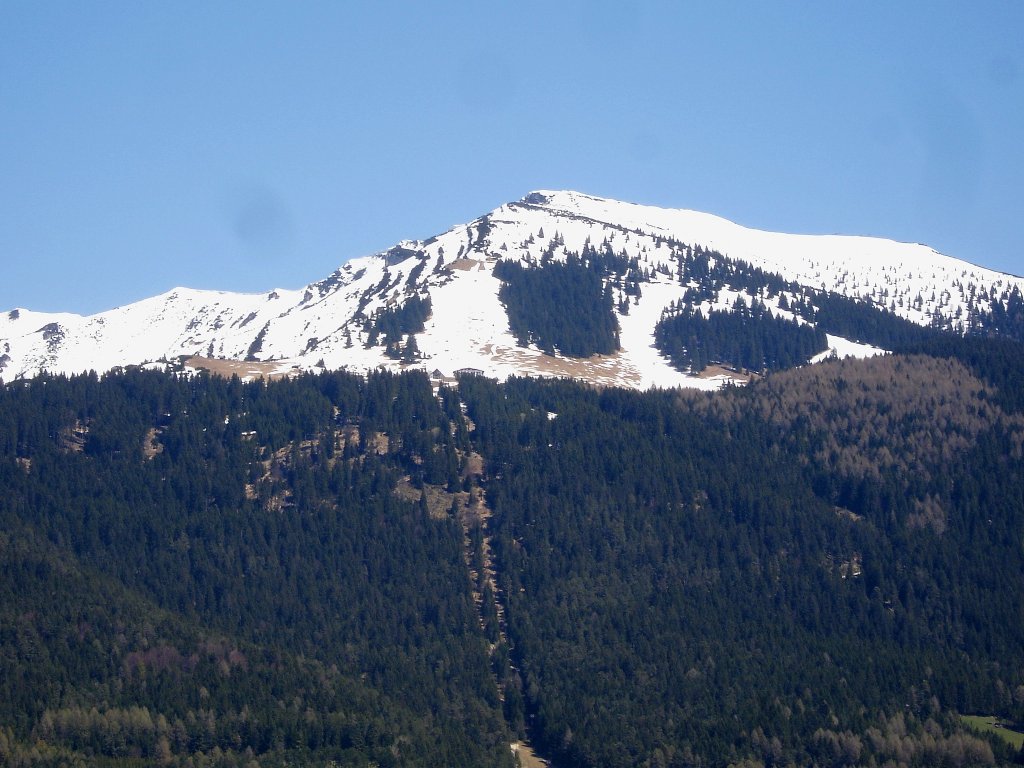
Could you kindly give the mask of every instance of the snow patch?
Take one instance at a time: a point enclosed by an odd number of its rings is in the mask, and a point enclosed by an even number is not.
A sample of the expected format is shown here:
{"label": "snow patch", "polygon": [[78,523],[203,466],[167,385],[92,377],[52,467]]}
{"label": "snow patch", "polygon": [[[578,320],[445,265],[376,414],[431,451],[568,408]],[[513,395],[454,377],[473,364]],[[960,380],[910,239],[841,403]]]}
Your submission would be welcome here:
{"label": "snow patch", "polygon": [[832,358],[867,358],[890,353],[886,350],[870,345],[853,341],[826,333],[829,348],[810,359],[810,363],[816,363]]}

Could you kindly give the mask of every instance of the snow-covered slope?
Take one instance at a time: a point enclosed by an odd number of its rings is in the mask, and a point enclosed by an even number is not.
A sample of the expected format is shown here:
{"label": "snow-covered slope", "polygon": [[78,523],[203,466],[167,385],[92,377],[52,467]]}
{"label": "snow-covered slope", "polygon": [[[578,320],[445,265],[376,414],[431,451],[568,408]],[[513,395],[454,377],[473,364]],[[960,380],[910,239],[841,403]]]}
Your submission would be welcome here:
{"label": "snow-covered slope", "polygon": [[[239,360],[276,361],[285,369],[402,367],[412,365],[451,376],[457,369],[474,368],[496,377],[521,374],[581,377],[599,383],[638,387],[679,385],[717,388],[723,379],[694,377],[675,371],[653,346],[653,328],[665,308],[682,297],[687,286],[676,274],[679,254],[698,246],[779,274],[788,281],[869,301],[921,325],[940,321],[956,329],[1024,280],[956,260],[924,246],[863,237],[790,235],[752,230],[708,214],[635,205],[571,192],[537,192],[426,241],[405,241],[384,253],[352,260],[329,277],[302,289],[245,294],[177,289],[143,301],[90,316],[39,313],[19,308],[0,315],[0,377],[8,381],[45,371],[70,373],[198,356]],[[641,295],[628,298],[628,313],[618,312],[620,352],[583,359],[546,355],[535,347],[518,345],[498,295],[500,284],[493,267],[501,259],[536,265],[542,257],[558,262],[590,245],[635,259],[644,276]],[[419,356],[404,364],[389,356],[370,330],[378,312],[402,306],[412,295],[430,299],[432,311],[416,338]],[[705,309],[730,307],[738,293],[726,287],[705,301]],[[874,348],[831,337],[829,343],[843,353],[870,354]],[[769,297],[765,304],[782,316],[787,311]]]}
{"label": "snow-covered slope", "polygon": [[928,325],[935,310],[946,318],[966,318],[972,296],[985,309],[989,302],[981,294],[1001,294],[1015,286],[1024,286],[1024,279],[974,265],[945,255],[923,245],[905,243],[879,238],[837,235],[794,235],[750,229],[713,215],[692,211],[649,207],[592,197],[574,192],[554,192],[533,194],[526,199],[546,199],[545,208],[569,217],[581,217],[595,221],[614,221],[621,227],[712,249],[734,259],[740,259],[804,285],[869,300],[921,325]]}

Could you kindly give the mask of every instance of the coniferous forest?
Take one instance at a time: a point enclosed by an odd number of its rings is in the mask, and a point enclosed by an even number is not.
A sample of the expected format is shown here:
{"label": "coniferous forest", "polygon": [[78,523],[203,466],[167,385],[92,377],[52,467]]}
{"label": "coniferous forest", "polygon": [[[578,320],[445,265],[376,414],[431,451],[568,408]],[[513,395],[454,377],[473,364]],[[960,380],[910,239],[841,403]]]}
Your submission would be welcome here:
{"label": "coniferous forest", "polygon": [[520,344],[534,343],[542,350],[550,354],[556,352],[573,357],[583,357],[595,354],[611,354],[619,348],[618,323],[614,314],[612,296],[602,280],[605,269],[594,258],[572,256],[564,262],[547,261],[537,266],[524,266],[512,261],[498,261],[493,272],[502,282],[499,296],[507,311],[510,325]]}
{"label": "coniferous forest", "polygon": [[731,311],[710,311],[707,318],[692,307],[673,308],[657,325],[655,331],[655,344],[677,369],[700,373],[711,363],[759,372],[790,368],[803,364],[828,346],[825,332],[816,326],[774,316],[757,300],[749,307],[740,296]]}
{"label": "coniferous forest", "polygon": [[0,386],[0,763],[7,765],[194,765],[513,766],[510,742],[525,737],[557,766],[955,766],[1013,764],[1023,757],[1005,739],[969,730],[959,715],[996,715],[1010,725],[1024,720],[1024,353],[1016,341],[929,336],[905,339],[901,354],[770,373],[752,385],[711,394],[603,389],[565,381],[468,377],[435,393],[424,373],[322,374],[268,382],[126,370],[105,375],[45,376]]}

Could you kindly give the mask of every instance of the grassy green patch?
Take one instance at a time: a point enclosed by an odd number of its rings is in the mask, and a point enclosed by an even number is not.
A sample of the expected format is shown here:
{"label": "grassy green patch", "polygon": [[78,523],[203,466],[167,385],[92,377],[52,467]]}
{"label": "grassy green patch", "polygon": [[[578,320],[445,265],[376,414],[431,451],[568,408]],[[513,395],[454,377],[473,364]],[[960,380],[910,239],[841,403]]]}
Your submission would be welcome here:
{"label": "grassy green patch", "polygon": [[972,729],[982,732],[990,732],[1000,737],[1016,749],[1020,749],[1024,744],[1024,733],[1010,728],[998,718],[994,716],[962,715],[961,720]]}

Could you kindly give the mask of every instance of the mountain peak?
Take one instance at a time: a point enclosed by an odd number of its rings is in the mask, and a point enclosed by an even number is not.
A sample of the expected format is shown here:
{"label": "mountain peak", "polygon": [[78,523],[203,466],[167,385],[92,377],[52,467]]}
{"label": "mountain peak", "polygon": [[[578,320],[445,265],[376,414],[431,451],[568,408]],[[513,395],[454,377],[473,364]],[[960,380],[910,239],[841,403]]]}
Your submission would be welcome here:
{"label": "mountain peak", "polygon": [[[288,369],[348,368],[362,370],[418,366],[450,376],[459,368],[472,368],[500,378],[520,374],[578,377],[601,385],[718,387],[728,377],[695,376],[696,367],[661,332],[666,317],[690,312],[693,322],[708,322],[712,313],[757,312],[787,323],[815,325],[812,297],[831,293],[875,311],[885,310],[919,325],[968,331],[994,312],[1004,313],[1024,280],[968,264],[923,246],[870,237],[795,235],[753,230],[711,214],[628,203],[569,190],[534,190],[519,200],[426,240],[404,240],[378,254],[353,259],[327,277],[301,289],[242,294],[179,287],[155,297],[87,317],[13,310],[0,318],[0,377],[32,376],[40,370],[71,372],[195,356],[272,363]],[[606,328],[616,351],[605,355],[562,354],[563,347],[519,317],[522,311],[547,318],[543,323],[562,323],[561,339],[588,316]],[[599,282],[586,299],[568,277],[576,267],[549,269],[550,280],[534,284],[527,272],[550,265],[578,265],[583,261]],[[882,343],[849,331],[829,331],[829,348],[867,355]],[[522,281],[529,295],[515,299],[514,278]],[[588,314],[595,302],[605,309]]]}

